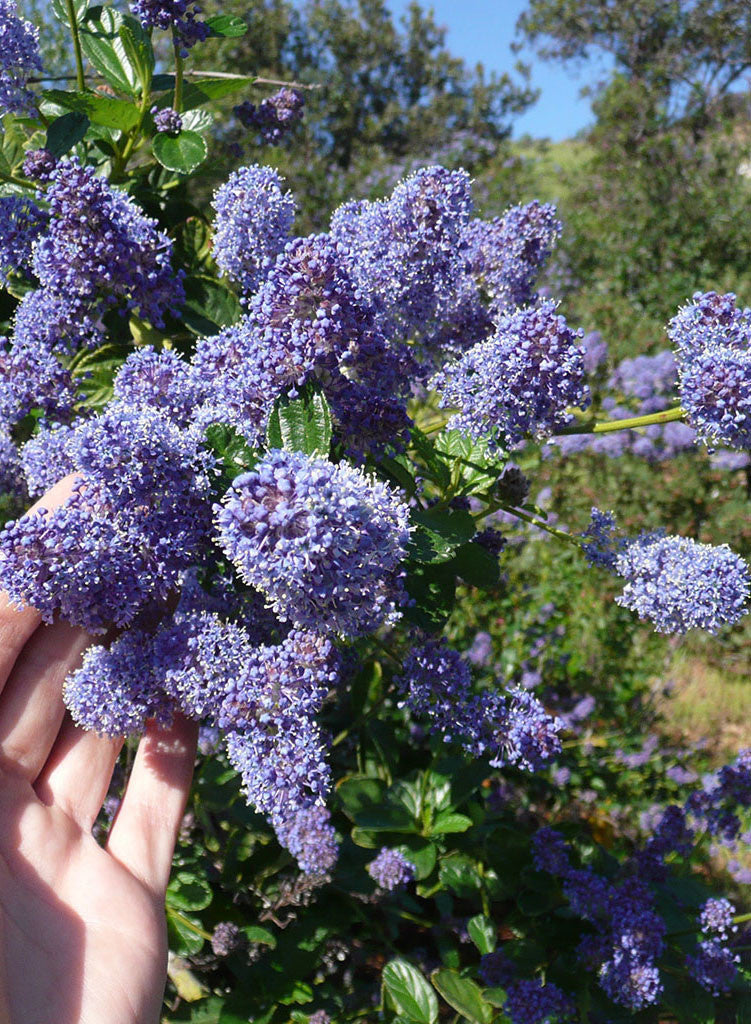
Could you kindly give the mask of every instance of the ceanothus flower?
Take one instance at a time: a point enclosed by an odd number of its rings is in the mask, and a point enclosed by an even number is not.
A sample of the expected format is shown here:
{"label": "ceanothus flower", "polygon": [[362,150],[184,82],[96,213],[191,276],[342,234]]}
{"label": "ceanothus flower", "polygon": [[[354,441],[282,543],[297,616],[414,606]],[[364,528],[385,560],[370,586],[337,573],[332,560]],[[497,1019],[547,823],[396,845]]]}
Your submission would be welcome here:
{"label": "ceanothus flower", "polygon": [[31,180],[36,180],[44,182],[48,181],[57,164],[57,160],[47,148],[40,148],[33,150],[29,150],[25,153],[22,169],[25,176]]}
{"label": "ceanothus flower", "polygon": [[472,206],[470,177],[464,170],[451,171],[439,166],[421,168],[397,185],[388,199],[380,202],[357,201],[348,203],[335,212],[331,221],[331,234],[346,245],[353,274],[363,292],[407,332],[421,331],[439,315],[443,303],[456,292],[464,276],[463,237]]}
{"label": "ceanothus flower", "polygon": [[44,213],[29,197],[11,196],[0,197],[0,284],[6,285],[10,274],[26,267],[31,256],[32,246],[48,221]]}
{"label": "ceanothus flower", "polygon": [[60,480],[75,471],[75,459],[74,455],[76,442],[75,428],[65,424],[56,424],[50,427],[41,427],[39,431],[22,446],[20,453],[21,464],[29,494],[33,497],[39,497],[45,493]]}
{"label": "ceanothus flower", "polygon": [[151,346],[145,346],[131,353],[114,378],[113,387],[115,400],[135,408],[150,408],[162,413],[178,426],[186,426],[193,417],[200,393],[200,384],[188,363],[173,349],[154,350]]}
{"label": "ceanothus flower", "polygon": [[429,384],[439,392],[441,408],[453,407],[459,410],[448,422],[448,429],[459,429],[477,439],[486,436],[494,446],[515,444],[530,435],[540,439],[548,436],[569,420],[568,406],[588,406],[589,396],[581,346],[577,343],[582,331],[575,332],[568,327],[564,318],[556,313],[556,304],[548,301],[536,308],[517,311],[500,318],[495,336],[474,346],[456,363],[439,372]]}
{"label": "ceanothus flower", "polygon": [[183,127],[183,121],[182,117],[178,111],[170,107],[152,110],[155,130],[159,133],[164,133],[170,135],[178,135],[181,131]]}
{"label": "ceanothus flower", "polygon": [[[6,427],[0,421],[0,493],[17,491],[23,475],[18,450]],[[19,488],[23,491],[23,483]]]}
{"label": "ceanothus flower", "polygon": [[507,985],[507,999],[504,1005],[504,1012],[512,1024],[565,1024],[572,1019],[575,1009],[573,1002],[561,989],[551,982],[544,984],[538,979],[513,981]]}
{"label": "ceanothus flower", "polygon": [[39,409],[54,420],[63,421],[69,420],[78,397],[78,389],[70,371],[43,343],[39,343],[30,338],[28,342],[9,344],[7,339],[0,338],[0,421],[10,424],[18,423],[31,409]]}
{"label": "ceanothus flower", "polygon": [[209,36],[210,30],[206,23],[197,19],[202,10],[195,0],[131,0],[131,11],[140,20],[143,27],[147,30],[157,28],[174,33],[182,49],[182,55],[186,56],[189,49],[198,42],[204,41]]}
{"label": "ceanothus flower", "polygon": [[466,226],[465,237],[470,271],[490,299],[494,310],[499,313],[530,303],[535,297],[532,287],[562,231],[562,224],[556,217],[556,207],[534,200],[527,204],[512,207],[501,216],[489,221],[474,219]]}
{"label": "ceanothus flower", "polygon": [[172,243],[166,234],[158,229],[156,221],[146,216],[125,192],[113,187],[103,178],[97,176],[93,167],[82,167],[75,158],[61,160],[51,175],[45,198],[49,204],[50,222],[47,232],[36,243],[33,254],[33,269],[42,286],[61,296],[71,306],[75,301],[85,310],[92,306],[103,312],[112,307],[138,312],[139,316],[159,327],[164,326],[164,313],[177,311],[184,301],[181,271],[173,271],[170,262]]}
{"label": "ceanothus flower", "polygon": [[90,314],[86,303],[82,303],[77,296],[66,296],[50,288],[40,288],[27,293],[20,302],[14,314],[12,339],[15,352],[36,350],[40,355],[55,353],[69,355],[84,347],[95,348],[104,341],[104,328],[99,313],[93,309]]}
{"label": "ceanothus flower", "polygon": [[390,488],[344,463],[336,464],[298,452],[272,451],[250,472],[237,477],[216,514],[220,545],[245,581],[263,592],[279,618],[313,630],[329,629],[350,636],[361,635],[398,618],[398,572],[409,538],[408,509]]}
{"label": "ceanothus flower", "polygon": [[264,98],[258,106],[247,100],[234,108],[234,112],[244,127],[257,131],[263,144],[276,145],[303,117],[305,100],[301,91],[283,85],[273,96]]}
{"label": "ceanothus flower", "polygon": [[737,965],[740,961],[740,956],[731,949],[728,944],[732,935],[739,929],[732,921],[737,909],[726,899],[710,899],[703,905],[699,918],[700,927],[704,936],[698,944],[697,952],[686,957],[686,964],[690,974],[704,988],[715,996],[728,992],[737,975]]}
{"label": "ceanothus flower", "polygon": [[0,535],[0,580],[16,605],[34,605],[48,622],[56,615],[93,632],[103,632],[112,625],[128,625],[146,601],[163,598],[177,585],[181,573],[197,559],[208,534],[211,508],[208,499],[213,458],[199,447],[199,438],[175,427],[153,410],[135,410],[114,405],[99,417],[78,423],[70,450],[79,479],[66,504],[50,512],[40,508],[7,525]]}
{"label": "ceanothus flower", "polygon": [[275,259],[290,239],[290,233],[295,215],[295,202],[291,192],[283,190],[283,180],[274,169],[256,164],[236,170],[216,192],[212,204],[216,211],[214,226],[213,255],[221,271],[239,284],[245,295],[252,293],[267,274]]}
{"label": "ceanothus flower", "polygon": [[29,113],[34,107],[34,96],[28,88],[28,81],[33,72],[42,70],[38,41],[38,31],[31,23],[19,17],[16,0],[0,0],[0,114],[9,112],[18,114]]}
{"label": "ceanothus flower", "polygon": [[699,353],[694,355],[681,366],[680,381],[681,403],[687,414],[688,422],[696,431],[698,439],[709,445],[723,445],[737,449],[751,449],[751,346],[747,343],[751,336],[750,326],[744,349],[728,345],[711,344]]}
{"label": "ceanothus flower", "polygon": [[724,625],[734,623],[744,614],[751,581],[747,564],[726,545],[713,546],[682,537],[646,534],[628,543],[615,559],[615,572],[625,580],[623,591],[616,599],[617,603],[637,613],[640,618],[652,621],[657,632],[684,633],[693,628],[700,628],[715,633]]}
{"label": "ceanothus flower", "polygon": [[383,847],[375,859],[367,865],[367,871],[380,888],[389,891],[401,888],[414,879],[415,867],[399,850]]}
{"label": "ceanothus flower", "polygon": [[296,859],[300,867],[305,874],[318,877],[327,875],[335,865],[338,858],[339,850],[335,831],[330,822],[330,812],[323,804],[312,803],[272,822],[279,841]]}
{"label": "ceanothus flower", "polygon": [[110,737],[125,737],[141,733],[147,719],[155,718],[163,724],[169,724],[173,706],[160,687],[158,677],[153,670],[153,637],[135,627],[116,639],[109,648],[102,646],[91,646],[85,653],[81,667],[69,675],[63,687],[63,699],[75,723],[85,729]]}
{"label": "ceanothus flower", "polygon": [[689,303],[680,309],[677,315],[667,325],[667,334],[677,350],[679,363],[688,362],[708,348],[717,346],[722,347],[746,348],[751,325],[751,309],[738,309],[734,293],[721,294],[714,292],[702,293],[696,292]]}

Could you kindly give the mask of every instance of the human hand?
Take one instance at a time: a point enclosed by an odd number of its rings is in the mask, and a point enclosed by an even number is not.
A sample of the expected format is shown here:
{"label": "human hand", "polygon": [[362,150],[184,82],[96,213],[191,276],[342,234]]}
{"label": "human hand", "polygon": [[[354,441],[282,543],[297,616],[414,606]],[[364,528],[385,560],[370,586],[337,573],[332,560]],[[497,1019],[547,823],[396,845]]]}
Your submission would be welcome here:
{"label": "human hand", "polygon": [[[196,725],[178,717],[170,730],[149,726],[140,743],[123,800],[104,849],[90,832],[103,803],[122,742],[102,738],[75,727],[62,706],[62,683],[92,639],[82,630],[61,622],[45,626],[34,609],[15,610],[0,594],[0,946],[3,968],[0,978],[0,1024],[157,1024],[166,977],[167,949],[164,898],[176,839],[192,779],[196,742]],[[39,503],[48,508],[62,502],[70,489],[70,482],[61,482]]]}

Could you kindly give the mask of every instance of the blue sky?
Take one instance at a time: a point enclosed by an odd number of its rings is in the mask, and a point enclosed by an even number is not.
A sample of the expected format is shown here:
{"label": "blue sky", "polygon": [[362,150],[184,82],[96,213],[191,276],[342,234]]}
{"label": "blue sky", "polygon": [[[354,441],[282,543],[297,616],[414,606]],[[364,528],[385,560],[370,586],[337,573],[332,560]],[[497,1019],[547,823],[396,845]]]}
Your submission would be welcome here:
{"label": "blue sky", "polygon": [[[511,67],[517,58],[509,48],[515,37],[515,22],[527,5],[525,0],[423,0],[423,6],[433,8],[437,23],[448,27],[447,44],[451,52],[472,64],[482,62],[488,70],[504,71]],[[540,99],[528,112],[517,119],[514,128],[514,137],[527,133],[537,137],[548,137],[556,141],[571,136],[591,121],[590,101],[578,97],[581,86],[596,80],[601,66],[593,63],[578,69],[562,68],[558,63],[542,62],[529,53],[521,53],[525,61],[532,64],[532,84],[541,90]],[[388,0],[392,11],[399,16],[408,6],[408,0]]]}

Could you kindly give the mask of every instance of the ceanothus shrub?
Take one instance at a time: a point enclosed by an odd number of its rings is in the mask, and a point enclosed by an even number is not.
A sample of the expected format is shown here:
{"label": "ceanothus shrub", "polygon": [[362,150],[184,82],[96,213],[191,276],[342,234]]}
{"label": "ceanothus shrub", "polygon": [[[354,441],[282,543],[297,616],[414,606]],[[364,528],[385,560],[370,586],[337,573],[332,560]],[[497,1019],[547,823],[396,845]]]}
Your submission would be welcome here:
{"label": "ceanothus shrub", "polygon": [[[15,188],[0,198],[0,277],[15,305],[0,346],[0,483],[18,501],[39,496],[41,504],[7,524],[0,534],[0,584],[17,607],[34,606],[46,621],[62,619],[99,635],[62,689],[75,723],[109,737],[137,735],[149,719],[166,724],[179,712],[201,723],[205,744],[233,768],[248,802],[269,823],[278,841],[268,854],[298,862],[302,880],[289,903],[299,906],[329,878],[362,901],[406,906],[412,920],[450,872],[433,838],[463,832],[483,838],[484,811],[478,803],[431,817],[426,791],[393,782],[379,716],[398,722],[397,743],[454,757],[447,795],[469,764],[529,794],[592,708],[585,698],[560,714],[533,691],[539,677],[531,667],[516,680],[490,664],[488,643],[457,651],[445,637],[459,582],[493,593],[515,549],[491,517],[542,531],[623,585],[616,601],[662,633],[715,632],[738,622],[748,609],[749,567],[729,547],[650,530],[626,537],[608,512],[564,531],[529,501],[530,482],[511,460],[594,448],[615,456],[627,450],[655,462],[699,444],[743,450],[751,444],[751,315],[730,295],[695,295],[667,327],[676,352],[627,360],[613,372],[603,415],[590,413],[590,378],[605,357],[603,340],[568,324],[555,300],[538,296],[535,283],[562,230],[553,207],[533,201],[488,221],[474,215],[470,175],[435,165],[416,170],[380,200],[352,199],[333,213],[327,233],[294,234],[295,200],[274,168],[256,162],[235,171],[213,196],[213,224],[194,215],[183,186],[207,156],[201,107],[236,84],[185,84],[184,63],[207,37],[243,31],[231,16],[208,19],[193,0],[132,0],[129,14],[108,13],[139,45],[122,57],[131,87],[68,135],[55,107],[44,148],[33,130],[41,114],[32,76],[41,70],[35,29],[19,17],[14,0],[0,0],[0,110],[28,142],[17,166],[0,172]],[[483,955],[471,978],[433,973],[435,989],[453,1006],[470,991],[488,1022],[500,1007],[512,1024],[577,1019],[587,999],[604,1000],[590,1020],[661,1007],[670,971],[717,998],[738,981],[737,914],[728,900],[707,897],[686,926],[694,941],[676,968],[670,941],[670,858],[688,857],[705,835],[736,844],[751,794],[747,753],[683,802],[666,808],[639,850],[600,871],[552,828],[537,831],[527,855],[527,875],[577,929],[568,966],[535,960],[534,949],[475,922],[469,933]],[[285,86],[235,110],[262,144],[282,144],[304,112],[300,89]],[[336,815],[344,785],[368,776],[356,810],[364,819],[346,836]],[[152,33],[171,33],[175,76],[153,75]],[[233,922],[218,921],[213,933],[216,958],[245,949]],[[44,507],[44,492],[70,475],[70,496],[56,508]],[[95,76],[113,77],[101,40],[87,51]],[[334,794],[333,752],[347,759],[349,773]],[[351,718],[336,736],[327,728],[333,709]],[[399,809],[382,794],[391,786],[402,796]],[[372,773],[371,740],[384,760]],[[59,105],[81,106],[71,87]],[[377,837],[383,821],[393,828],[385,845]],[[85,91],[85,68],[78,63],[77,92]],[[104,22],[86,22],[89,41]],[[72,4],[72,34],[82,31]]]}

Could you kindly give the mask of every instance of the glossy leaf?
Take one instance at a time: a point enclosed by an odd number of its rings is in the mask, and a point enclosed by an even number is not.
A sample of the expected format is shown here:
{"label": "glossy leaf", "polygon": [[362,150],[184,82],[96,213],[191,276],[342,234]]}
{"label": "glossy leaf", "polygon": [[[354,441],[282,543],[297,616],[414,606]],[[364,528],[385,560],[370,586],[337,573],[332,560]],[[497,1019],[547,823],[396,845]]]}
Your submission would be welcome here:
{"label": "glossy leaf", "polygon": [[267,439],[269,448],[280,448],[290,451],[301,451],[308,455],[317,454],[326,457],[329,452],[333,432],[330,410],[325,396],[320,389],[306,386],[299,392],[299,397],[292,399],[287,396],[281,396],[275,403],[267,429]]}
{"label": "glossy leaf", "polygon": [[72,111],[52,121],[47,130],[45,147],[56,160],[66,154],[79,142],[83,140],[90,125],[89,118],[83,113]]}
{"label": "glossy leaf", "polygon": [[495,926],[491,920],[483,915],[477,915],[470,919],[467,925],[467,930],[471,939],[481,954],[488,954],[495,950],[497,939],[497,931]]}
{"label": "glossy leaf", "polygon": [[384,967],[382,979],[384,987],[396,1005],[399,1011],[417,1024],[434,1024],[438,1017],[438,1001],[430,986],[419,970],[404,960],[394,959]]}
{"label": "glossy leaf", "polygon": [[468,978],[464,978],[455,971],[443,968],[433,972],[431,979],[435,987],[446,1002],[459,1013],[474,1024],[489,1024],[493,1013],[492,1007],[482,999],[482,991],[476,983]]}
{"label": "glossy leaf", "polygon": [[240,37],[246,34],[248,30],[248,25],[244,19],[233,15],[219,14],[206,19],[206,23],[211,30],[212,35],[220,37],[231,38],[235,38]]}
{"label": "glossy leaf", "polygon": [[136,97],[141,81],[137,68],[129,57],[119,33],[124,23],[123,16],[117,11],[108,7],[95,7],[90,11],[80,31],[81,45],[86,56],[93,66],[108,82],[114,89]]}
{"label": "glossy leaf", "polygon": [[208,151],[205,139],[197,132],[190,130],[183,130],[176,135],[171,135],[165,132],[158,133],[153,137],[152,146],[154,155],[161,165],[167,169],[180,173],[189,173],[196,169],[205,159]]}
{"label": "glossy leaf", "polygon": [[472,819],[464,815],[452,812],[442,812],[436,818],[432,826],[431,831],[434,835],[454,833],[462,833],[472,826]]}
{"label": "glossy leaf", "polygon": [[[69,25],[69,10],[66,0],[50,0],[50,6],[53,13],[57,19],[66,25]],[[73,5],[74,12],[77,22],[81,22],[89,6],[89,0],[74,0]]]}
{"label": "glossy leaf", "polygon": [[43,95],[48,100],[70,110],[85,114],[92,123],[126,132],[137,124],[139,116],[137,108],[131,103],[117,99],[89,93],[68,92],[61,90],[47,90]]}

